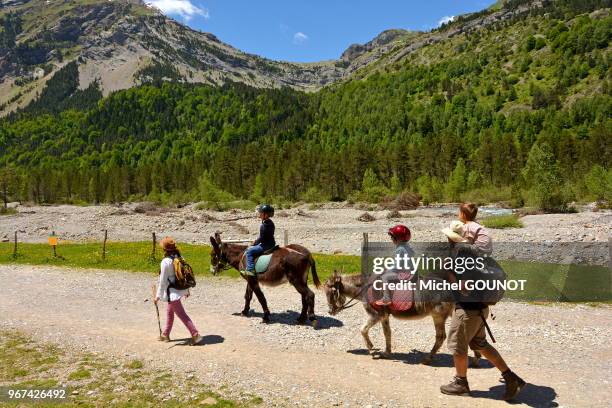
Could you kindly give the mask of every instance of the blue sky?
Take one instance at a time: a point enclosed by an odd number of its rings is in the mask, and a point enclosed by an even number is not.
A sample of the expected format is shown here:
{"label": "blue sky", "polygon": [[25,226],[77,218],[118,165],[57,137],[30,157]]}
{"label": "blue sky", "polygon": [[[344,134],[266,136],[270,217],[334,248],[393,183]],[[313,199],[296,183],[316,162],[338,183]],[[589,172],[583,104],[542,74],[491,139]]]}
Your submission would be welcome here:
{"label": "blue sky", "polygon": [[366,43],[382,31],[392,28],[401,28],[413,30],[427,30],[437,26],[442,19],[488,7],[495,0],[432,0],[424,1],[402,0],[261,0],[144,0],[155,5],[167,14],[196,29],[215,34],[221,40],[242,50],[272,59],[305,62],[335,59],[352,43]]}

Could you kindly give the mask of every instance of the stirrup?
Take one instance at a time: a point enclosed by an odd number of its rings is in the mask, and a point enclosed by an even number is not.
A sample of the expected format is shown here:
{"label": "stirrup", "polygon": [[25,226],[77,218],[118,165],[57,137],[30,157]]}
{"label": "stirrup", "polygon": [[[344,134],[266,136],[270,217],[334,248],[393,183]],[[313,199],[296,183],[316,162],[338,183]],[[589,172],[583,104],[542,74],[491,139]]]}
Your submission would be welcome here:
{"label": "stirrup", "polygon": [[241,270],[240,273],[245,276],[256,276],[256,275],[255,271],[245,270]]}

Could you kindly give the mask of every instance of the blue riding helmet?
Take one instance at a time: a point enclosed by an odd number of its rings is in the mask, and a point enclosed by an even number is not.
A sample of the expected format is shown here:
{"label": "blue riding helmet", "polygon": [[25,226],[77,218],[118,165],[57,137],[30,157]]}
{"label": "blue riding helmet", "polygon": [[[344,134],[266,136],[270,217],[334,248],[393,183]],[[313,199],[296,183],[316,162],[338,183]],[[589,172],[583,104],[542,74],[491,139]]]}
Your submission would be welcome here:
{"label": "blue riding helmet", "polygon": [[274,215],[274,209],[271,205],[267,204],[261,204],[263,205],[259,205],[256,209],[258,213],[264,213],[271,217],[275,216]]}

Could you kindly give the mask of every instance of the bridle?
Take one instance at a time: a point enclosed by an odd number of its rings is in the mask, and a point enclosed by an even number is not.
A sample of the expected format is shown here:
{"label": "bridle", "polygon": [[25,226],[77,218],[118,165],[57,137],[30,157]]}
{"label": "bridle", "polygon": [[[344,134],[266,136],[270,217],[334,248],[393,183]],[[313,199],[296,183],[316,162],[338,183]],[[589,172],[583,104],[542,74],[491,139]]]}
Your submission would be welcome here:
{"label": "bridle", "polygon": [[217,259],[216,264],[213,264],[212,269],[213,276],[214,275],[216,275],[223,271],[231,269],[232,267],[229,263],[220,245],[219,250],[219,255],[215,254]]}
{"label": "bridle", "polygon": [[[366,285],[361,288],[357,294],[347,301],[345,301],[341,298],[345,298],[341,291],[342,287],[342,282],[338,280],[334,282],[332,289],[333,293],[331,302],[333,306],[332,311],[335,314],[352,307],[361,302],[357,299],[359,299],[371,284]],[[341,306],[337,306],[337,300],[341,300],[342,304]]]}

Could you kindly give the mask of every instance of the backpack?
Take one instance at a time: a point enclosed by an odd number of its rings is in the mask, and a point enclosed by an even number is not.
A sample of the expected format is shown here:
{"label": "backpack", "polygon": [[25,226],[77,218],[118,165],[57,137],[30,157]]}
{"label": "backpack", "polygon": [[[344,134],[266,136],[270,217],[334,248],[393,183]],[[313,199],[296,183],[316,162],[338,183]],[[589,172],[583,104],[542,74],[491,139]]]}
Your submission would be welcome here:
{"label": "backpack", "polygon": [[[484,256],[484,268],[480,269],[476,267],[468,269],[462,274],[460,279],[465,280],[474,280],[485,281],[489,284],[502,283],[506,281],[507,275],[501,266],[491,256]],[[493,289],[481,289],[472,291],[468,296],[469,301],[481,303],[487,306],[493,306],[504,297],[506,291],[501,287]],[[480,255],[474,253],[471,246],[463,246],[458,248],[458,257],[475,257]]]}
{"label": "backpack", "polygon": [[[486,273],[482,275],[484,275],[485,279],[494,281],[503,282],[507,281],[507,274],[499,264],[492,258],[489,257],[485,258],[485,267]],[[504,289],[498,288],[500,289],[486,290],[482,295],[482,303],[488,306],[493,306],[504,297],[505,293]]]}
{"label": "backpack", "polygon": [[173,265],[175,273],[175,282],[171,282],[168,286],[178,290],[183,290],[191,288],[196,286],[196,282],[195,278],[194,273],[191,266],[185,261],[185,259],[179,256],[170,258],[173,260]]}

